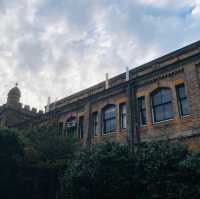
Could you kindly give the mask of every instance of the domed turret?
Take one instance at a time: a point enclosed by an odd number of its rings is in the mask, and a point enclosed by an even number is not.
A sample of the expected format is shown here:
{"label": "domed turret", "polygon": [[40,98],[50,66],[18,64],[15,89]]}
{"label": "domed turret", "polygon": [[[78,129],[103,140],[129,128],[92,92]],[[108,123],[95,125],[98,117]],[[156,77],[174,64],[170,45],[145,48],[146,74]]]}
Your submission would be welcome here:
{"label": "domed turret", "polygon": [[18,84],[16,83],[15,87],[12,88],[8,93],[7,104],[11,105],[15,105],[19,104],[21,95],[21,93],[18,87]]}

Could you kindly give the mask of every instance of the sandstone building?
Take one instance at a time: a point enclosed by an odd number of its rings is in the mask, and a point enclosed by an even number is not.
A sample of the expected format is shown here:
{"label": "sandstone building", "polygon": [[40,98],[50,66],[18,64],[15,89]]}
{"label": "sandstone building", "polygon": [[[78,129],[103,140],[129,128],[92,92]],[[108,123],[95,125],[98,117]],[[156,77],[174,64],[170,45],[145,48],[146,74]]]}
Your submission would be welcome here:
{"label": "sandstone building", "polygon": [[20,102],[21,92],[17,86],[17,83],[16,86],[13,88],[8,92],[7,101],[3,106],[0,106],[0,127],[11,127],[16,126],[24,121],[32,120],[34,118],[44,113],[41,111],[40,110],[37,114],[37,110],[36,108],[32,108],[30,111],[30,106],[26,105],[23,108],[22,105]]}
{"label": "sandstone building", "polygon": [[129,71],[129,73],[124,73],[87,89],[57,101],[47,106],[44,114],[40,113],[36,113],[35,109],[31,111],[20,107],[17,96],[19,97],[19,92],[17,87],[10,91],[7,103],[0,108],[0,117],[1,125],[5,125],[18,128],[24,128],[30,125],[52,122],[57,125],[59,135],[73,136],[78,137],[84,145],[89,145],[108,140],[117,141],[121,143],[136,143],[141,140],[168,138],[171,139],[180,139],[191,144],[194,147],[199,144],[200,128],[200,41],[190,45],[145,64]]}

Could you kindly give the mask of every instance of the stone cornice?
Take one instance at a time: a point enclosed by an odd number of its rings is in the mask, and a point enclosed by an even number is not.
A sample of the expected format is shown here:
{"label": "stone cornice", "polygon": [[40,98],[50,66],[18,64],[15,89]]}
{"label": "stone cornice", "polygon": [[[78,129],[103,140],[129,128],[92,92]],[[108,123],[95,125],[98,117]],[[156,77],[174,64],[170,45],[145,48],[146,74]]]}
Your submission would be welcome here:
{"label": "stone cornice", "polygon": [[[200,52],[199,54],[189,58],[190,59],[183,60],[179,60],[179,62],[163,67],[157,67],[156,71],[154,67],[153,71],[142,76],[136,77],[129,81],[130,83],[134,83],[134,85],[138,87],[146,85],[168,77],[174,76],[179,73],[183,72],[184,70],[183,66],[186,64],[196,60],[196,59],[200,59]],[[64,112],[70,111],[77,110],[84,106],[85,103],[89,100],[92,102],[96,102],[124,92],[125,92],[128,84],[129,83],[125,81],[120,84],[118,84],[108,89],[100,91],[94,94],[92,91],[85,93],[85,95],[81,98],[77,98],[73,101],[63,105],[63,106],[56,108],[55,107],[55,112],[66,113]]]}
{"label": "stone cornice", "polygon": [[[200,41],[197,42],[190,45],[161,57],[148,63],[131,70],[130,73],[130,82],[136,82],[138,86],[150,83],[156,81],[161,78],[161,79],[171,75],[173,75],[180,71],[175,69],[183,65],[188,61],[190,62],[195,59],[200,59]],[[52,108],[59,109],[66,106],[77,102],[81,100],[81,101],[92,96],[104,95],[104,92],[107,93],[107,91],[111,92],[115,91],[116,87],[121,86],[127,83],[125,79],[125,72],[113,78],[109,79],[109,83],[110,89],[106,90],[105,87],[105,82],[102,82],[94,86],[74,94],[68,97],[62,99],[50,105]]]}

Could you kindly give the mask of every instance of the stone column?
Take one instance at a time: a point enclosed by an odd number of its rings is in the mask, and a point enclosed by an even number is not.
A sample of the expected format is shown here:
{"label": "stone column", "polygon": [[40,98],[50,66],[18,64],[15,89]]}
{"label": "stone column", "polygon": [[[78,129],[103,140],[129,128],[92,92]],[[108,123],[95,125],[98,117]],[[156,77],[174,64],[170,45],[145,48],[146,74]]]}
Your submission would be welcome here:
{"label": "stone column", "polygon": [[128,85],[127,92],[128,103],[127,104],[127,126],[128,142],[130,146],[130,150],[133,151],[134,151],[134,146],[137,142],[138,144],[139,136],[137,135],[136,120],[136,97],[135,88],[133,84],[129,83]]}
{"label": "stone column", "polygon": [[97,121],[97,134],[98,136],[102,136],[103,132],[102,131],[102,110],[101,108],[98,112]]}
{"label": "stone column", "polygon": [[145,94],[145,101],[146,113],[147,121],[147,125],[151,125],[153,123],[152,110],[151,98],[151,94],[149,92],[146,96]]}
{"label": "stone column", "polygon": [[92,132],[91,127],[92,129],[91,120],[91,104],[89,101],[85,106],[85,110],[84,119],[85,123],[84,121],[84,138],[83,136],[84,141],[84,145],[85,147],[89,147],[91,146]]}
{"label": "stone column", "polygon": [[172,90],[171,96],[172,94],[172,99],[173,113],[174,118],[176,119],[180,118],[179,109],[178,101],[176,92],[176,88],[173,86],[172,85],[171,92]]}
{"label": "stone column", "polygon": [[120,132],[120,108],[118,103],[116,106],[116,132]]}
{"label": "stone column", "polygon": [[190,113],[193,116],[195,124],[194,126],[197,127],[199,127],[199,123],[198,120],[200,120],[200,84],[198,76],[197,66],[194,64],[190,64],[192,65],[188,65],[184,66],[185,79],[186,81],[185,83],[187,96],[188,100],[189,107]]}

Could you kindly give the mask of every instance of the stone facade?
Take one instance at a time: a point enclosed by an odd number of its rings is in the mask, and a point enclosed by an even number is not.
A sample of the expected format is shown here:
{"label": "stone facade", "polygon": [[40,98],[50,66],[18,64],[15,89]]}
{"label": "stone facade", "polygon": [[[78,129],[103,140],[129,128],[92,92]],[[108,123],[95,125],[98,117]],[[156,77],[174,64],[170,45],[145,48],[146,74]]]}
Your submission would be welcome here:
{"label": "stone facade", "polygon": [[[122,143],[136,143],[142,140],[157,139],[180,139],[187,143],[193,143],[193,148],[199,144],[200,124],[200,41],[197,42],[129,71],[129,79],[126,73],[121,74],[113,78],[109,79],[108,89],[104,81],[92,87],[62,99],[51,104],[45,108],[49,111],[44,114],[39,115],[28,121],[24,120],[14,125],[17,127],[25,127],[28,123],[37,124],[43,122],[49,123],[53,121],[58,127],[59,133],[63,135],[68,135],[69,131],[73,132],[73,136],[79,137],[82,143],[87,146],[106,141],[116,141]],[[158,105],[154,105],[153,97],[156,93],[159,97],[162,93],[169,93],[168,101],[162,97],[163,103]],[[139,106],[139,99],[141,96],[144,100],[144,104],[141,111]],[[185,92],[182,97],[177,93],[180,86]],[[123,116],[121,108],[123,104],[126,104],[126,112]],[[125,116],[126,124],[122,129],[122,117]],[[141,126],[141,113],[145,120],[145,124]],[[154,117],[165,117],[157,121]],[[106,117],[111,117],[110,122],[106,123],[107,121]],[[107,126],[109,133],[105,128],[106,124],[111,126]],[[187,114],[181,113],[187,110]],[[94,123],[94,114],[96,119]],[[94,131],[94,124],[95,126],[95,134]]]}
{"label": "stone facade", "polygon": [[0,127],[7,127],[9,128],[16,127],[23,122],[33,121],[34,119],[35,118],[43,114],[43,112],[41,111],[37,112],[37,109],[35,108],[30,109],[30,106],[27,105],[23,106],[22,105],[20,102],[21,93],[16,83],[16,86],[9,91],[8,93],[7,102],[2,106],[0,106]]}

